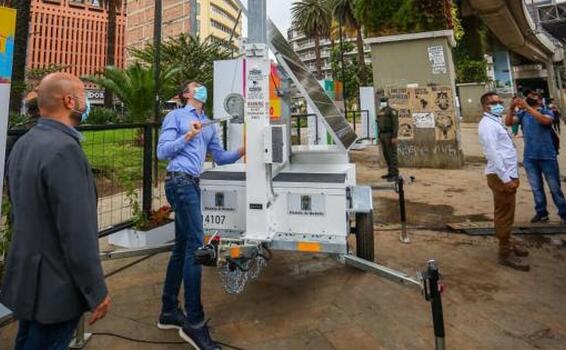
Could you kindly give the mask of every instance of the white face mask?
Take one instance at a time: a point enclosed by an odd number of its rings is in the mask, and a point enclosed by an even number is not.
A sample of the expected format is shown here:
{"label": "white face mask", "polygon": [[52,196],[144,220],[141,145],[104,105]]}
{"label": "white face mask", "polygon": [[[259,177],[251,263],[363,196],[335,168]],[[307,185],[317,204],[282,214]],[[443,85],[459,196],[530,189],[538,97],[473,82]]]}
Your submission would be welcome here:
{"label": "white face mask", "polygon": [[387,102],[380,102],[380,108],[384,108],[387,107],[388,103],[387,105]]}

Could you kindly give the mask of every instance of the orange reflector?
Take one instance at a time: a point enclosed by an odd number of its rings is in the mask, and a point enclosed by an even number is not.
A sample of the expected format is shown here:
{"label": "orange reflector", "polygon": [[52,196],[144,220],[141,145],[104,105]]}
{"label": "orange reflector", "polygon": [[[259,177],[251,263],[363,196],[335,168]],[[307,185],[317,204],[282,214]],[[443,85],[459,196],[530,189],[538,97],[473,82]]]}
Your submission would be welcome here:
{"label": "orange reflector", "polygon": [[320,243],[308,242],[299,242],[298,241],[297,246],[298,251],[307,252],[320,252],[321,250],[321,245]]}
{"label": "orange reflector", "polygon": [[234,247],[231,247],[230,250],[230,254],[231,258],[239,258],[241,255],[241,248],[238,246]]}

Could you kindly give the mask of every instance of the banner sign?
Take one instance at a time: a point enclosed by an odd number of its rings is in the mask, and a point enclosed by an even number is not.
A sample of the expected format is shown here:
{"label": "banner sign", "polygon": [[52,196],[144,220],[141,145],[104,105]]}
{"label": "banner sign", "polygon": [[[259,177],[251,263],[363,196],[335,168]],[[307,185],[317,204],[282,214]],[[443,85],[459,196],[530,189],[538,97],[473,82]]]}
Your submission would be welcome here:
{"label": "banner sign", "polygon": [[[14,9],[4,7],[0,7],[0,182],[0,201],[3,194],[5,156],[9,113],[9,107],[10,89],[13,58],[15,33],[16,13]],[[0,207],[0,217],[1,215],[1,205]]]}

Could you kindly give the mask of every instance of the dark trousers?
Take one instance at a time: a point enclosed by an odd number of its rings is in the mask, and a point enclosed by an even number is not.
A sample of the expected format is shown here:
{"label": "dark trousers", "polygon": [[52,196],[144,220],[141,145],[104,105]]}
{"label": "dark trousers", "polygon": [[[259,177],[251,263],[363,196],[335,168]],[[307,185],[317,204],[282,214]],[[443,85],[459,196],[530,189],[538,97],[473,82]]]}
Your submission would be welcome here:
{"label": "dark trousers", "polygon": [[40,349],[45,350],[67,350],[80,318],[77,318],[69,321],[55,324],[43,324],[33,321],[19,321],[19,328],[15,344],[15,350],[36,350]]}
{"label": "dark trousers", "polygon": [[172,176],[166,183],[165,188],[168,201],[175,212],[175,242],[167,269],[162,298],[162,314],[168,314],[174,312],[178,307],[178,296],[182,281],[184,286],[185,309],[187,316],[187,320],[190,325],[196,325],[204,322],[204,313],[201,301],[201,265],[195,263],[194,257],[196,249],[203,245],[204,234],[201,210],[201,193],[198,183],[193,179],[181,176]]}
{"label": "dark trousers", "polygon": [[546,195],[544,189],[543,174],[549,187],[553,201],[558,209],[558,214],[562,219],[566,219],[566,200],[562,191],[558,162],[555,160],[550,160],[532,159],[526,158],[524,161],[524,166],[527,174],[528,180],[532,190],[535,203],[535,209],[537,214],[544,216],[548,215]]}
{"label": "dark trousers", "polygon": [[399,174],[398,168],[397,153],[397,145],[392,142],[393,137],[393,133],[380,133],[379,138],[382,151],[385,160],[387,164],[388,170],[388,175],[393,176],[398,176]]}
{"label": "dark trousers", "polygon": [[503,183],[497,175],[493,174],[488,174],[487,179],[488,185],[493,192],[494,204],[494,223],[496,236],[499,240],[499,254],[505,256],[510,254],[511,250],[511,238],[512,228],[514,221],[516,202],[516,190],[511,191],[505,188]]}

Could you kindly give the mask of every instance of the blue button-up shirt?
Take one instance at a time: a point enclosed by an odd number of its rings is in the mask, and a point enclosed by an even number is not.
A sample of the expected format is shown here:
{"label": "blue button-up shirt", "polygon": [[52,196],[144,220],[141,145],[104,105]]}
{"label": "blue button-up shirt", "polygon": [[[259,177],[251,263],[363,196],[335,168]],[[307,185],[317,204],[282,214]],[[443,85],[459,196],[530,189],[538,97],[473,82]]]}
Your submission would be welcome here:
{"label": "blue button-up shirt", "polygon": [[[556,150],[552,138],[552,125],[544,125],[535,119],[532,115],[525,111],[523,111],[516,114],[523,131],[525,144],[524,151],[524,159],[531,159],[556,160]],[[552,111],[546,108],[540,108],[539,112],[553,121],[554,115]]]}
{"label": "blue button-up shirt", "polygon": [[198,177],[202,171],[207,152],[211,154],[215,162],[219,165],[227,164],[236,162],[240,157],[239,151],[224,151],[219,141],[215,125],[211,125],[205,126],[199,134],[187,142],[184,136],[191,129],[193,121],[197,121],[204,122],[208,120],[204,112],[199,115],[194,107],[188,104],[183,108],[177,109],[168,113],[163,122],[162,128],[157,147],[157,155],[160,160],[170,160],[167,170],[171,172],[179,172],[186,173],[193,176]]}

